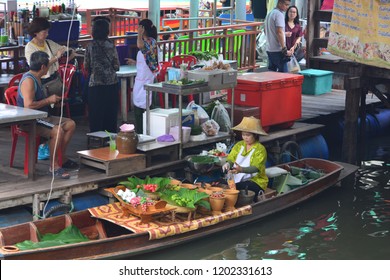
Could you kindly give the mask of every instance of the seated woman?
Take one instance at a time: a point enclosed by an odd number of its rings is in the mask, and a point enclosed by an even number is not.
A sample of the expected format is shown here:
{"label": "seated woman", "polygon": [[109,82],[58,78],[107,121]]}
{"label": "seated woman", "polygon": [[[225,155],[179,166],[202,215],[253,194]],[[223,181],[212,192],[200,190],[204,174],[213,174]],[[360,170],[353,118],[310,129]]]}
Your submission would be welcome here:
{"label": "seated woman", "polygon": [[234,179],[236,184],[236,188],[240,190],[248,188],[247,189],[255,192],[254,200],[256,203],[258,195],[262,194],[267,187],[268,181],[265,171],[265,166],[267,158],[267,153],[265,147],[259,142],[258,135],[267,135],[267,133],[262,129],[260,120],[254,117],[244,117],[240,124],[232,128],[234,130],[241,131],[243,140],[236,143],[233,147],[227,158],[227,162],[222,167],[223,172],[230,172],[234,174]]}

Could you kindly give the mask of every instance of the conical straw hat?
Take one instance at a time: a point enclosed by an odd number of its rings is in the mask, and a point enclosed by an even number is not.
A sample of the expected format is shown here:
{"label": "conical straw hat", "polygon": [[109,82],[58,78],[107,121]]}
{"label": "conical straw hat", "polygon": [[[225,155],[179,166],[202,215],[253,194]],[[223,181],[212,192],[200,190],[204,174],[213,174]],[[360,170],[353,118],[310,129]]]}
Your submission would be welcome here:
{"label": "conical straw hat", "polygon": [[248,132],[260,135],[268,135],[262,128],[260,119],[254,118],[256,117],[250,116],[252,117],[244,117],[241,122],[241,123],[231,129],[245,132]]}

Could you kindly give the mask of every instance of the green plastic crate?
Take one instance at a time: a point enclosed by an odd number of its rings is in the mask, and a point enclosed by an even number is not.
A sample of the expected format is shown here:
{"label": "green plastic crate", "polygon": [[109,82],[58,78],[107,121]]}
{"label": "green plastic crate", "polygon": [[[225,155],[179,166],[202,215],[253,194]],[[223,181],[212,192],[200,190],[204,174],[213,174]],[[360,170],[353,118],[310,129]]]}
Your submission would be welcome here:
{"label": "green plastic crate", "polygon": [[302,94],[318,95],[326,93],[331,91],[332,87],[333,72],[331,71],[322,70],[314,69],[307,69],[299,72],[299,74],[300,74],[304,76],[304,80],[302,86]]}

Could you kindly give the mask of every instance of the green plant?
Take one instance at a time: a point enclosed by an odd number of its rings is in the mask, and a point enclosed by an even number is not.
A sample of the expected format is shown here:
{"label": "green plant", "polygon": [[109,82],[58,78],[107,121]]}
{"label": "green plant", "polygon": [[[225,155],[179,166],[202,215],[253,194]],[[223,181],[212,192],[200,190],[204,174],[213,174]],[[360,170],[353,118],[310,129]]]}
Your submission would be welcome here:
{"label": "green plant", "polygon": [[205,61],[212,60],[212,58],[214,58],[218,59],[218,54],[216,52],[212,51],[193,51],[188,53],[191,55],[195,56],[198,60],[203,60]]}
{"label": "green plant", "polygon": [[123,181],[118,183],[118,185],[122,185],[130,189],[137,194],[141,196],[145,196],[144,195],[145,190],[143,186],[156,185],[157,185],[156,192],[160,192],[164,190],[170,182],[170,179],[165,177],[152,177],[146,176],[145,180],[134,176],[131,177],[127,178],[127,181]]}
{"label": "green plant", "polygon": [[196,191],[198,190],[192,190],[184,188],[179,189],[181,190],[175,191],[167,189],[160,193],[161,197],[161,199],[167,201],[169,204],[178,206],[191,208],[195,209],[196,206],[200,206],[204,207],[209,210],[210,210],[210,205],[208,201],[207,201],[203,199],[208,197],[208,194],[201,192]]}

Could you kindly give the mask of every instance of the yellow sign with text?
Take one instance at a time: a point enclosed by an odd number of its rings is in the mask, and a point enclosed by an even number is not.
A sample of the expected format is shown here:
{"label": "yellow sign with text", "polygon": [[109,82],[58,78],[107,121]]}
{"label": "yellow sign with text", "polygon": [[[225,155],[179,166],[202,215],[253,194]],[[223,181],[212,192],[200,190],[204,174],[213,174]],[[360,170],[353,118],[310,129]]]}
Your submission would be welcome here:
{"label": "yellow sign with text", "polygon": [[332,54],[364,64],[390,69],[390,0],[335,0],[333,10],[331,26],[329,38],[328,49]]}

